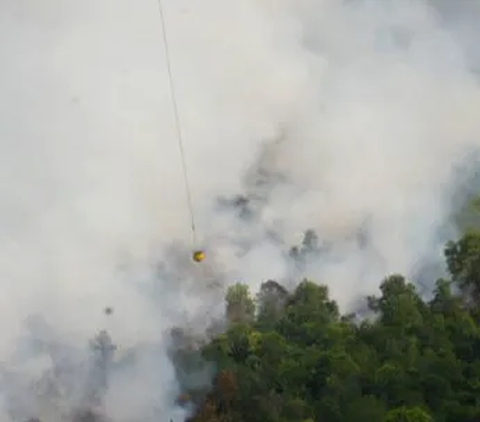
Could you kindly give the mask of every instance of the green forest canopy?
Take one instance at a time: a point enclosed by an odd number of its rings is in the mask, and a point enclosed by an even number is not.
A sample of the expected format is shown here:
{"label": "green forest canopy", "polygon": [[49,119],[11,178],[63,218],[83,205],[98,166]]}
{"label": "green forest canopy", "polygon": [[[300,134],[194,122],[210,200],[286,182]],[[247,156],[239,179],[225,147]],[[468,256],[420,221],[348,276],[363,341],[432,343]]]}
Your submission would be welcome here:
{"label": "green forest canopy", "polygon": [[367,298],[372,317],[360,319],[352,315],[341,315],[335,301],[329,298],[327,287],[305,280],[291,293],[274,281],[264,283],[258,296],[253,299],[246,285],[240,284],[231,287],[225,297],[229,329],[200,348],[177,350],[177,366],[196,359],[215,363],[216,372],[212,388],[208,392],[185,388],[183,400],[196,402],[196,412],[190,422],[357,422],[361,421],[376,422],[479,422],[480,416],[480,232],[469,231],[460,240],[446,244],[445,256],[450,278],[438,280],[432,297],[428,302],[420,296],[413,284],[400,275],[389,276],[380,284],[380,295]]}

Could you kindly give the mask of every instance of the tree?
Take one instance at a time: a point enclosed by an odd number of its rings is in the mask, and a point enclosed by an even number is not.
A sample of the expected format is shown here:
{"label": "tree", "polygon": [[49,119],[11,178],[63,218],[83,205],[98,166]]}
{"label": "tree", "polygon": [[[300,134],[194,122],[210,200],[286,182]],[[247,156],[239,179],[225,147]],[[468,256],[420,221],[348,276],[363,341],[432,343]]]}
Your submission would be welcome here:
{"label": "tree", "polygon": [[253,321],[255,313],[255,304],[252,298],[251,298],[248,285],[240,283],[238,283],[228,288],[226,297],[227,307],[226,311],[228,320],[233,323],[246,322]]}
{"label": "tree", "polygon": [[412,283],[407,283],[404,277],[400,275],[392,275],[384,280],[381,284],[380,289],[383,295],[379,298],[373,297],[369,299],[370,308],[380,314],[380,319],[383,325],[396,328],[403,331],[409,331],[422,325],[423,321],[423,316],[425,309],[425,305],[417,293],[415,287]]}
{"label": "tree", "polygon": [[433,422],[433,418],[424,410],[419,407],[407,408],[409,407],[401,407],[390,410],[384,418],[384,422]]}
{"label": "tree", "polygon": [[260,329],[265,330],[272,329],[282,316],[284,308],[289,297],[289,295],[286,289],[278,283],[270,279],[269,281],[262,283],[260,291],[257,297],[258,309],[257,325]]}
{"label": "tree", "polygon": [[459,240],[455,242],[452,241],[448,243],[445,249],[445,253],[448,269],[454,281],[465,295],[472,298],[477,304],[480,297],[480,232],[473,231],[466,234]]}
{"label": "tree", "polygon": [[356,422],[360,421],[377,422],[383,422],[387,407],[383,401],[371,395],[364,396],[361,396],[351,401],[345,403],[345,410],[342,418],[342,422]]}
{"label": "tree", "polygon": [[291,340],[306,346],[321,342],[325,336],[325,329],[331,321],[335,321],[339,319],[339,311],[336,302],[329,299],[327,286],[320,286],[308,280],[304,280],[296,289],[290,298],[286,307],[284,316],[279,323],[279,329],[281,333]]}

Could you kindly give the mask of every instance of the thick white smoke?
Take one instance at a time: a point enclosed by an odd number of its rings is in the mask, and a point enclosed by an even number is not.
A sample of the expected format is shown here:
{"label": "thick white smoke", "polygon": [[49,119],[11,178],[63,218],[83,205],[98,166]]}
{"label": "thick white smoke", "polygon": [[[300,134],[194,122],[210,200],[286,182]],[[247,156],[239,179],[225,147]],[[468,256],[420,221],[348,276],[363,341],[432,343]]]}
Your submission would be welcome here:
{"label": "thick white smoke", "polygon": [[[156,1],[112,0],[54,1],[4,0],[0,6],[0,117],[0,267],[2,284],[0,358],[8,371],[24,371],[24,380],[5,390],[3,408],[11,408],[12,394],[23,395],[51,363],[33,359],[33,348],[28,341],[20,358],[18,349],[28,315],[40,315],[65,344],[81,352],[91,335],[106,327],[122,350],[150,341],[156,348],[147,348],[138,363],[114,375],[106,405],[110,414],[119,420],[148,419],[154,411],[169,421],[177,388],[173,369],[166,355],[165,330],[188,321],[201,333],[207,312],[221,313],[222,286],[243,279],[255,288],[267,277],[284,277],[289,271],[285,253],[307,228],[315,228],[321,240],[333,244],[330,254],[308,266],[306,274],[328,285],[341,306],[349,306],[358,295],[373,292],[385,272],[413,273],[419,260],[436,254],[438,228],[445,224],[451,211],[450,196],[454,185],[453,168],[480,145],[480,89],[473,70],[478,67],[479,57],[474,29],[479,22],[479,9],[457,3],[454,18],[448,7],[435,8],[425,1],[255,0],[165,0],[165,12],[199,234],[208,254],[206,264],[196,269],[172,242],[190,243],[188,213],[169,96],[158,12]],[[261,198],[256,204],[257,218],[248,223],[216,208],[217,198],[240,193]],[[40,410],[28,400],[20,401],[22,417]],[[277,175],[258,188],[261,171]],[[101,311],[108,304],[116,309],[108,318]],[[355,242],[355,235],[364,230],[367,241]],[[155,262],[163,261],[164,267],[156,278]],[[6,409],[1,420],[10,420]]]}

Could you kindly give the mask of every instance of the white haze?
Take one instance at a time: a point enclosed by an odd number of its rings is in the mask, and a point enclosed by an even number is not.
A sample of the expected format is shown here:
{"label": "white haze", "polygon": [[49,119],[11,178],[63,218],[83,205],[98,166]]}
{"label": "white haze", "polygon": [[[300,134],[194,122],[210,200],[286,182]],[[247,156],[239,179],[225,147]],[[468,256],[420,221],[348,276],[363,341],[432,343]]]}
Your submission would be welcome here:
{"label": "white haze", "polygon": [[[106,327],[122,350],[147,342],[156,343],[157,351],[147,348],[138,364],[115,375],[106,402],[108,413],[118,420],[150,420],[153,412],[164,421],[183,414],[173,408],[178,386],[166,353],[165,329],[191,321],[199,334],[205,328],[207,312],[221,314],[223,290],[218,288],[244,279],[255,290],[268,277],[284,278],[290,267],[284,258],[289,246],[300,241],[304,229],[315,228],[323,241],[334,242],[333,252],[307,269],[307,275],[329,285],[332,295],[346,308],[361,294],[374,293],[382,276],[391,272],[413,273],[420,259],[435,259],[440,244],[436,232],[447,221],[452,205],[449,198],[456,184],[453,169],[480,145],[480,88],[472,70],[480,61],[472,28],[479,23],[479,11],[459,5],[453,20],[421,1],[247,0],[165,0],[165,11],[200,242],[207,250],[207,261],[199,269],[188,261],[190,234],[181,165],[174,130],[157,5],[154,0],[43,0],[3,0],[0,6],[0,270],[2,284],[0,358],[7,369],[23,371],[25,381],[4,388],[2,421],[10,420],[6,410],[12,397],[32,396],[28,382],[36,380],[51,363],[33,358],[28,343],[20,359],[18,346],[28,315],[41,315],[53,332],[81,355],[89,337]],[[263,168],[281,173],[286,182],[267,185],[269,194],[255,223],[248,224],[216,209],[216,198],[246,192],[245,178],[267,144],[278,137],[283,141],[269,146]],[[41,410],[25,398],[19,402],[24,416]],[[361,245],[349,239],[367,226],[367,245]],[[154,262],[164,261],[167,268],[154,284]],[[116,309],[108,319],[101,311],[108,304]],[[51,408],[42,414],[53,420],[59,416]],[[181,254],[171,242],[183,243]]]}

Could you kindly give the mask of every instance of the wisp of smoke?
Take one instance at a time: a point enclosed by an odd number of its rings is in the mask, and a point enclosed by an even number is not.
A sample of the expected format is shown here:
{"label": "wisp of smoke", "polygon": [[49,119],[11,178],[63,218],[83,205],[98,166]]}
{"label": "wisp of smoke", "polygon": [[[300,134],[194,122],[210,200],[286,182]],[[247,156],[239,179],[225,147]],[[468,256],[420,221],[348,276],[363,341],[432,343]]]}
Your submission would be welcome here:
{"label": "wisp of smoke", "polygon": [[[329,251],[307,264],[297,276],[308,276],[329,286],[332,296],[347,310],[361,294],[373,293],[381,278],[390,271],[413,275],[421,261],[438,260],[444,238],[437,233],[448,224],[456,182],[455,170],[480,144],[480,107],[478,30],[480,12],[476,2],[432,2],[417,0],[243,0],[165,0],[170,47],[200,241],[207,251],[207,261],[200,267],[189,262],[190,235],[184,185],[173,123],[156,1],[112,0],[54,1],[4,0],[0,7],[1,98],[0,103],[0,268],[2,281],[0,358],[2,362],[1,420],[19,420],[34,415],[59,420],[59,407],[43,405],[41,380],[65,378],[62,407],[74,407],[81,402],[88,371],[87,341],[100,329],[106,329],[118,346],[117,354],[136,349],[135,358],[116,368],[104,403],[107,413],[118,420],[180,420],[186,415],[174,405],[179,388],[168,354],[168,329],[189,324],[196,334],[202,334],[210,318],[221,316],[224,286],[239,281],[247,282],[254,291],[268,276],[291,282],[288,250],[311,227]],[[240,206],[219,206],[218,200],[239,194],[248,200],[248,213],[239,213]],[[111,305],[116,311],[107,317],[101,310]],[[43,323],[32,328],[30,316]]]}

